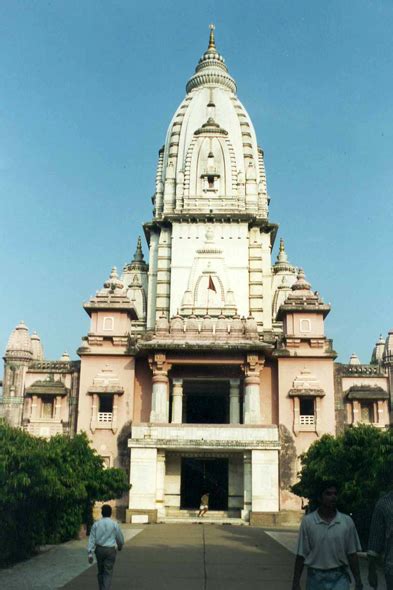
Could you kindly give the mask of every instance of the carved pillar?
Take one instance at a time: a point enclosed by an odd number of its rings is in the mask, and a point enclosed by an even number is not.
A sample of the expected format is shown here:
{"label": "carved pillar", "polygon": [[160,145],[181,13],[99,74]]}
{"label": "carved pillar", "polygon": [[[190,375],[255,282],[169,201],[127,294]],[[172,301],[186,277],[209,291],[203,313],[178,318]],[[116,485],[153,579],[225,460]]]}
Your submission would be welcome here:
{"label": "carved pillar", "polygon": [[113,396],[112,417],[112,432],[115,433],[117,432],[118,414],[118,394],[114,394]]}
{"label": "carved pillar", "polygon": [[244,495],[243,510],[241,511],[241,515],[242,519],[248,521],[252,505],[252,482],[251,459],[251,451],[246,451],[243,456],[243,466],[244,488]]}
{"label": "carved pillar", "polygon": [[182,424],[183,397],[183,379],[173,379],[172,404],[172,423]]}
{"label": "carved pillar", "polygon": [[157,512],[159,516],[165,516],[165,451],[158,448],[157,455],[157,464],[156,487],[156,496]]}
{"label": "carved pillar", "polygon": [[314,401],[315,426],[315,430],[318,436],[320,435],[320,430],[321,418],[320,420],[321,412],[321,399],[320,397],[316,397]]}
{"label": "carved pillar", "polygon": [[245,424],[261,424],[260,392],[260,371],[262,368],[264,363],[264,359],[260,359],[258,355],[249,354],[243,368],[245,374],[244,387],[244,408],[243,415]]}
{"label": "carved pillar", "polygon": [[293,431],[295,435],[297,435],[299,431],[300,419],[300,400],[298,396],[293,397],[293,416],[294,420],[293,425]]}
{"label": "carved pillar", "polygon": [[92,433],[94,433],[96,428],[97,421],[98,415],[98,411],[99,399],[97,394],[93,394],[92,397],[91,419],[90,428]]}
{"label": "carved pillar", "polygon": [[61,415],[61,396],[55,396],[54,401],[54,420],[59,421],[60,421]]}
{"label": "carved pillar", "polygon": [[31,418],[32,420],[36,420],[38,417],[37,410],[38,412],[38,398],[35,394],[33,397],[32,395],[31,412]]}
{"label": "carved pillar", "polygon": [[356,424],[360,422],[361,420],[360,404],[357,400],[353,400],[352,405],[353,403],[353,423]]}
{"label": "carved pillar", "polygon": [[230,382],[230,424],[240,424],[240,379],[231,379]]}
{"label": "carved pillar", "polygon": [[149,359],[150,368],[153,370],[152,385],[152,400],[150,418],[150,422],[163,423],[168,423],[169,419],[169,389],[168,370],[170,369],[170,365],[166,361],[166,355],[162,353],[157,353]]}

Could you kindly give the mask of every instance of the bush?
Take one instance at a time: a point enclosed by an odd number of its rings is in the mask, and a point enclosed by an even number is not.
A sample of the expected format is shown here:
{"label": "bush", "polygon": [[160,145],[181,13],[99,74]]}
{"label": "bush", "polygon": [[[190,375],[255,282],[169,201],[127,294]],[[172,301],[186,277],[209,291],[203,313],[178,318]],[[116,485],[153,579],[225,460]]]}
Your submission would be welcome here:
{"label": "bush", "polygon": [[393,430],[381,430],[372,426],[360,425],[348,429],[341,435],[334,437],[330,435],[325,435],[319,440],[312,444],[306,453],[301,456],[302,469],[299,482],[292,486],[292,491],[299,496],[309,499],[310,504],[315,504],[317,499],[316,494],[322,481],[335,480],[339,488],[339,498],[338,509],[352,516],[356,524],[363,548],[366,548],[372,512],[376,502],[382,494],[391,489],[391,478],[393,466]]}
{"label": "bush", "polygon": [[30,556],[39,545],[66,541],[76,536],[82,523],[90,523],[92,519],[92,507],[96,501],[104,501],[121,497],[129,488],[126,473],[118,469],[104,469],[102,459],[89,445],[88,437],[84,434],[78,434],[72,438],[59,435],[47,440],[31,436],[22,431],[0,423],[0,514],[2,525],[0,529],[0,567]]}

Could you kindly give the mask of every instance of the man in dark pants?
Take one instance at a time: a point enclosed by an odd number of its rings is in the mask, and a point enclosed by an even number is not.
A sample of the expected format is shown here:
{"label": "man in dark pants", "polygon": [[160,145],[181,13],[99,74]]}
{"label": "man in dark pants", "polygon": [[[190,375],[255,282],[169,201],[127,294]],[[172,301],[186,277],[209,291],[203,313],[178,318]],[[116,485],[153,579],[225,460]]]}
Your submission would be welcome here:
{"label": "man in dark pants", "polygon": [[94,523],[90,533],[88,545],[88,559],[89,563],[93,563],[93,552],[95,552],[98,570],[98,578],[99,590],[110,590],[114,564],[116,559],[116,547],[120,551],[124,544],[124,538],[121,530],[119,526],[115,521],[111,519],[112,509],[110,505],[103,505],[101,510],[102,518]]}
{"label": "man in dark pants", "polygon": [[370,586],[376,589],[378,585],[377,568],[376,562],[378,556],[384,554],[384,570],[387,590],[393,590],[393,491],[391,491],[379,499],[374,509],[370,530],[368,548],[368,554],[369,568],[368,579]]}

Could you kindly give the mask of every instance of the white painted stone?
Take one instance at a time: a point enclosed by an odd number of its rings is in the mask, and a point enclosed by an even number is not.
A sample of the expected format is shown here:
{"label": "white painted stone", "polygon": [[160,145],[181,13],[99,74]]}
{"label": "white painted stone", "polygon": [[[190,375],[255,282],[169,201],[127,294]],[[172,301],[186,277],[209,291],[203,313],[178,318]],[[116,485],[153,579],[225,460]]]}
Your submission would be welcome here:
{"label": "white painted stone", "polygon": [[[182,449],[184,443],[189,443],[187,446],[194,443],[200,447],[204,444],[208,447],[210,443],[215,442],[221,443],[224,448],[228,447],[232,449],[240,448],[244,444],[251,446],[260,446],[266,443],[275,443],[279,449],[279,442],[278,427],[274,425],[270,426],[234,425],[200,425],[184,424],[180,425],[170,424],[155,425],[145,424],[132,426],[132,436],[128,443],[130,448],[145,444],[147,440],[155,444],[159,441],[168,441],[169,446],[177,446]],[[162,449],[165,444],[164,442],[160,446]]]}
{"label": "white painted stone", "polygon": [[148,515],[138,514],[136,514],[131,516],[131,523],[134,524],[147,524],[148,522]]}
{"label": "white painted stone", "polygon": [[251,450],[251,457],[252,479],[252,511],[257,512],[275,512],[279,510],[279,491],[278,468],[278,451],[274,450]]}
{"label": "white painted stone", "polygon": [[129,494],[129,509],[156,509],[156,492],[157,470],[157,449],[153,448],[131,448],[130,480],[131,488]]}

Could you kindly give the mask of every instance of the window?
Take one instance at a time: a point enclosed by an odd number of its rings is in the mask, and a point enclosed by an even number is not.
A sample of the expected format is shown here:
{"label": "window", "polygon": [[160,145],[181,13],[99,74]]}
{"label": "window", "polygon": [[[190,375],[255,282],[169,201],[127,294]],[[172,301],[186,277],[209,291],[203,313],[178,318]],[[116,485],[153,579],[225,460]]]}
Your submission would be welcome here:
{"label": "window", "polygon": [[42,396],[41,403],[41,417],[45,419],[52,419],[53,417],[53,400],[51,396]]}
{"label": "window", "polygon": [[360,419],[362,423],[374,423],[374,406],[373,402],[369,401],[362,401],[360,404]]}
{"label": "window", "polygon": [[207,179],[208,181],[208,188],[210,189],[214,189],[214,176],[212,175],[208,175]]}
{"label": "window", "polygon": [[110,331],[112,331],[114,327],[114,318],[112,317],[104,317],[103,320],[103,330]]}
{"label": "window", "polygon": [[112,422],[113,408],[113,395],[100,395],[99,398],[98,422],[105,423]]}
{"label": "window", "polygon": [[300,332],[310,332],[311,330],[311,321],[308,319],[301,319],[300,322]]}
{"label": "window", "polygon": [[299,398],[300,411],[300,415],[299,417],[301,426],[310,426],[315,424],[315,401],[313,398],[303,397]]}

